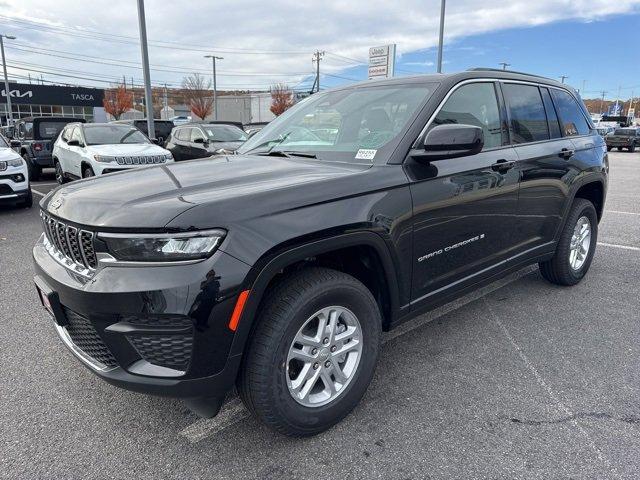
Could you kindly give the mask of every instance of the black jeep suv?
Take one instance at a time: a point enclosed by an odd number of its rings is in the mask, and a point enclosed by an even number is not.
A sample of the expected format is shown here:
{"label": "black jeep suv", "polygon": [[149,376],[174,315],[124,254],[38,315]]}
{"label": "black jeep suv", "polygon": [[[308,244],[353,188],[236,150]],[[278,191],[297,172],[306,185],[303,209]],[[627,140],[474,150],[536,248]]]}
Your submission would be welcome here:
{"label": "black jeep suv", "polygon": [[75,122],[85,122],[83,118],[65,117],[48,117],[29,117],[19,120],[15,126],[14,131],[14,135],[20,142],[19,152],[24,159],[28,167],[29,171],[30,180],[38,180],[44,167],[54,167],[54,163],[52,155],[53,145],[59,134],[68,123]]}
{"label": "black jeep suv", "polygon": [[624,147],[627,148],[629,152],[634,152],[636,148],[640,148],[640,128],[634,127],[629,127],[627,128],[617,128],[611,133],[605,136],[606,145],[608,151],[616,147],[618,151],[622,151]]}
{"label": "black jeep suv", "polygon": [[245,143],[235,155],[143,168],[59,187],[40,202],[44,233],[33,249],[36,286],[62,340],[82,363],[109,383],[135,391],[182,398],[199,414],[213,416],[234,384],[248,409],[272,428],[289,435],[312,435],[328,428],[349,413],[362,397],[373,375],[380,348],[381,332],[511,271],[536,262],[547,281],[570,286],[583,279],[592,261],[607,188],[608,162],[606,148],[575,91],[555,81],[526,74],[480,69],[462,73],[372,81],[318,93],[297,104]]}

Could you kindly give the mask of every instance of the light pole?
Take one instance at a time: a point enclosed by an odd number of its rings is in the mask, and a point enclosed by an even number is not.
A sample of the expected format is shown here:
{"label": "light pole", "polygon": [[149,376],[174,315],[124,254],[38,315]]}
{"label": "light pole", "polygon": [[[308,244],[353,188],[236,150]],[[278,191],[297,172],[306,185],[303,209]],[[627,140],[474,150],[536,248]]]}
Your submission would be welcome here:
{"label": "light pole", "polygon": [[9,126],[13,124],[12,108],[11,103],[11,96],[8,79],[6,64],[5,56],[3,39],[5,38],[11,40],[17,39],[13,36],[0,34],[0,47],[2,58],[4,77],[5,91],[7,107],[7,125]]}
{"label": "light pole", "polygon": [[218,120],[217,109],[217,95],[216,72],[216,59],[221,60],[224,58],[213,55],[205,55],[205,58],[212,58],[213,80],[213,91],[214,113],[214,120]]}
{"label": "light pole", "polygon": [[439,31],[438,57],[437,60],[437,73],[442,73],[443,36],[444,32],[445,8],[446,0],[441,0],[440,24]]}
{"label": "light pole", "polygon": [[563,83],[565,83],[565,79],[569,78],[569,77],[565,75],[561,75],[559,78],[561,79],[561,83],[565,84]]}
{"label": "light pole", "polygon": [[511,66],[511,64],[505,62],[501,62],[498,64],[502,66],[502,70],[506,70],[506,67]]}
{"label": "light pole", "polygon": [[145,105],[147,121],[148,137],[155,140],[155,133],[153,113],[152,92],[151,88],[150,75],[148,52],[146,28],[146,24],[144,6],[144,0],[138,0],[137,4],[138,10],[139,29],[143,67],[143,72],[145,87]]}

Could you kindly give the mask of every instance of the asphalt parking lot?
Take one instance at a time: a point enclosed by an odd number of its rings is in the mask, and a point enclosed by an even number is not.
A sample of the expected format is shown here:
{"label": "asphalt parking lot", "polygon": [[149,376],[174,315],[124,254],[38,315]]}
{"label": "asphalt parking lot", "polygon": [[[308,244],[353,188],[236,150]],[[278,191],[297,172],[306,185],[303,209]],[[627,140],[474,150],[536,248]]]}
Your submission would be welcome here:
{"label": "asphalt parking lot", "polygon": [[[237,399],[232,398],[216,419],[200,420],[177,401],[134,394],[105,384],[79,364],[58,339],[32,285],[31,246],[41,233],[38,210],[0,208],[0,388],[0,478],[259,478],[263,479],[342,478],[347,479],[506,478],[637,478],[640,470],[640,225],[640,153],[610,152],[610,186],[595,259],[585,281],[570,289],[547,284],[535,268],[525,269],[413,321],[387,335],[375,379],[362,403],[349,417],[329,431],[311,439],[294,440],[272,433],[248,415]],[[55,186],[52,172],[32,185],[36,200]]]}

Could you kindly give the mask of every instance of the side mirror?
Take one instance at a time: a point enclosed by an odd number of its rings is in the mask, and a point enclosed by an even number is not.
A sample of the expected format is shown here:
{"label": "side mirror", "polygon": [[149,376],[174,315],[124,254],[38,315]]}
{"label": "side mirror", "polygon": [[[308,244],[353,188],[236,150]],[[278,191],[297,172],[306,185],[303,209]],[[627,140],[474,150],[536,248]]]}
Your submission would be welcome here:
{"label": "side mirror", "polygon": [[18,140],[11,140],[10,143],[11,148],[17,148],[21,147],[21,142]]}
{"label": "side mirror", "polygon": [[81,147],[80,142],[79,140],[71,139],[73,140],[70,140],[66,143],[70,146],[76,146]]}
{"label": "side mirror", "polygon": [[204,138],[200,137],[195,139],[194,138],[194,143],[203,144],[205,144],[206,143]]}
{"label": "side mirror", "polygon": [[476,126],[461,124],[444,124],[432,128],[427,134],[424,140],[424,151],[413,150],[412,156],[426,161],[456,158],[466,156],[474,155],[482,151],[484,144],[484,136],[482,128]]}

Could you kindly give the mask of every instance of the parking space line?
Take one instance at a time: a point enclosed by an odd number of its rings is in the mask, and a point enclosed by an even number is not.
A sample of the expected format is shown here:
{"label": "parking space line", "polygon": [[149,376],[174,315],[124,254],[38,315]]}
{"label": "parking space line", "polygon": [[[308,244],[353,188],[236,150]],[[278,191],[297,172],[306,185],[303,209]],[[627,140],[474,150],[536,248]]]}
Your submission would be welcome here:
{"label": "parking space line", "polygon": [[619,477],[617,470],[610,460],[596,444],[589,434],[578,422],[576,413],[571,410],[559,397],[529,359],[520,346],[510,333],[508,329],[493,310],[486,298],[482,298],[485,304],[492,320],[497,325],[514,349],[520,359],[533,376],[540,387],[544,389],[555,405],[557,409],[563,412],[567,417],[571,419],[570,421],[586,440],[591,449],[595,452],[600,461],[604,463],[607,467]]}
{"label": "parking space line", "polygon": [[633,215],[640,216],[640,213],[632,212],[621,211],[613,210],[605,210],[605,213],[611,213],[620,214]]}
{"label": "parking space line", "polygon": [[634,251],[640,251],[640,247],[629,246],[627,245],[612,244],[603,242],[598,242],[597,244],[601,246],[613,248],[617,248],[622,249]]}
{"label": "parking space line", "polygon": [[[382,345],[396,338],[412,331],[424,325],[487,295],[537,270],[537,266],[529,266],[470,293],[454,301],[437,308],[399,326],[390,332],[383,334]],[[184,437],[192,443],[196,443],[213,436],[249,417],[249,413],[237,396],[225,403],[217,416],[209,419],[200,419],[182,430],[178,435]]]}
{"label": "parking space line", "polygon": [[36,182],[32,184],[36,186],[56,186],[59,184],[56,182],[44,183],[38,182]]}
{"label": "parking space line", "polygon": [[44,197],[47,194],[42,192],[41,192],[33,188],[31,188],[32,193],[34,193],[40,196]]}

